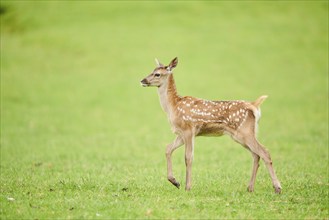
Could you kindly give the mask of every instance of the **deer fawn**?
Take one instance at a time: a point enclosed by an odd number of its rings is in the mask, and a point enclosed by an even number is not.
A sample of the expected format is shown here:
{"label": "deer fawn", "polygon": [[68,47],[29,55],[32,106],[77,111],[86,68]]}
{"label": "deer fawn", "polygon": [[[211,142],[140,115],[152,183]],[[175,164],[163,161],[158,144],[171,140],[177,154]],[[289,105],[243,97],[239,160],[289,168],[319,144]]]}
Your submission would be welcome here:
{"label": "deer fawn", "polygon": [[164,111],[166,112],[173,131],[177,136],[173,143],[169,144],[166,149],[167,169],[167,178],[173,185],[179,188],[181,184],[173,177],[171,156],[174,150],[185,144],[186,183],[185,189],[190,191],[191,187],[192,166],[194,147],[194,138],[197,136],[220,136],[226,134],[230,136],[237,142],[250,151],[254,160],[250,182],[248,188],[249,193],[254,191],[254,186],[260,158],[263,159],[269,172],[276,193],[281,193],[281,186],[273,168],[271,158],[269,153],[256,139],[257,124],[260,117],[260,105],[268,96],[261,96],[255,102],[237,101],[210,101],[187,96],[183,97],[178,95],[177,92],[172,70],[179,64],[177,57],[172,60],[168,66],[165,66],[156,59],[157,66],[152,73],[141,81],[142,86],[146,87],[153,86],[158,87],[158,92],[160,99],[160,103]]}

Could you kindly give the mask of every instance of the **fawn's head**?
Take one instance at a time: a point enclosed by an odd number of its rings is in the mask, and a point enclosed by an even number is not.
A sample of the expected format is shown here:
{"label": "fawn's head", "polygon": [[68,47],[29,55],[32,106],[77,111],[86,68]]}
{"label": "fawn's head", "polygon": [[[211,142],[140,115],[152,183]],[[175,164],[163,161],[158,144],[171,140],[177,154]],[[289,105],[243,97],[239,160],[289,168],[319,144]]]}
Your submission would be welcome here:
{"label": "fawn's head", "polygon": [[176,67],[178,63],[178,59],[177,57],[173,59],[168,66],[165,66],[162,64],[156,59],[157,66],[153,71],[151,74],[146,77],[141,81],[141,85],[145,87],[154,86],[159,87],[165,83],[166,82],[169,75],[172,74],[172,69]]}

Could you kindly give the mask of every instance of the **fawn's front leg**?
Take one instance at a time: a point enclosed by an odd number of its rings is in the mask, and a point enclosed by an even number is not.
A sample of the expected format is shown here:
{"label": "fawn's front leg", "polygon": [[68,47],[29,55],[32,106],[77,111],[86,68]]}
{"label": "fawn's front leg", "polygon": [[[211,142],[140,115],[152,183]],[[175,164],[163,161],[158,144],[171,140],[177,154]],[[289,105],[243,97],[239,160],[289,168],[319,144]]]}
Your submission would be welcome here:
{"label": "fawn's front leg", "polygon": [[170,182],[179,189],[180,185],[179,182],[177,182],[173,175],[172,166],[172,161],[171,157],[174,150],[175,150],[184,144],[183,139],[179,136],[177,136],[174,142],[168,145],[167,146],[166,150],[167,168],[167,177]]}
{"label": "fawn's front leg", "polygon": [[185,134],[184,138],[185,148],[185,155],[186,173],[186,185],[185,190],[188,191],[190,190],[192,185],[191,181],[192,177],[192,165],[194,154],[194,138],[193,134],[188,134]]}

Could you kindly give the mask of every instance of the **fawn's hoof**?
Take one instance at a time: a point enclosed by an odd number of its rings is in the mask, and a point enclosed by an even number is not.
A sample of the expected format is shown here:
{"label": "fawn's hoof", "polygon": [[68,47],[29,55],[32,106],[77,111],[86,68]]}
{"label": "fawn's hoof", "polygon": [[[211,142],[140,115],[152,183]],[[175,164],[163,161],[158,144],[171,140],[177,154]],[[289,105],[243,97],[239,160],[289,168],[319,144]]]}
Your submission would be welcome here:
{"label": "fawn's hoof", "polygon": [[282,187],[275,187],[275,193],[277,194],[281,194],[282,189],[280,188]]}
{"label": "fawn's hoof", "polygon": [[180,187],[180,183],[179,182],[174,179],[176,178],[170,178],[172,179],[168,179],[173,185],[179,189]]}
{"label": "fawn's hoof", "polygon": [[185,191],[189,192],[191,189],[191,187],[185,187]]}
{"label": "fawn's hoof", "polygon": [[252,186],[248,186],[247,189],[248,192],[254,192],[254,187]]}

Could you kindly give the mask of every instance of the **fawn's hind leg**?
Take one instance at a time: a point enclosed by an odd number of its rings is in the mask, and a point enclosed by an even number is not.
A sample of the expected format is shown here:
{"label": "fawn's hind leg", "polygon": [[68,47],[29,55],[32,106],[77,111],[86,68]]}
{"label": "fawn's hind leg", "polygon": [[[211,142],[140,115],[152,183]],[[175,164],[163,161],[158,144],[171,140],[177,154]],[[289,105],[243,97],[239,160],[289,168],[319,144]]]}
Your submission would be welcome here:
{"label": "fawn's hind leg", "polygon": [[250,183],[248,187],[248,191],[252,192],[254,188],[254,185],[257,172],[258,168],[259,159],[261,158],[265,163],[271,177],[273,186],[275,190],[276,193],[281,193],[282,188],[280,183],[273,168],[272,161],[269,153],[257,140],[253,131],[248,129],[250,131],[245,133],[239,132],[235,133],[232,137],[233,139],[251,151],[252,155],[253,155],[254,161]]}
{"label": "fawn's hind leg", "polygon": [[269,153],[257,140],[254,136],[252,136],[247,139],[246,144],[254,154],[258,155],[261,159],[262,158],[265,163],[272,180],[272,183],[276,193],[281,193],[281,185],[277,177],[273,167],[271,157]]}
{"label": "fawn's hind leg", "polygon": [[256,178],[257,173],[259,166],[259,162],[260,158],[259,155],[256,154],[251,151],[253,158],[253,165],[251,177],[250,182],[248,187],[248,191],[251,192],[255,191],[254,190],[254,186]]}

